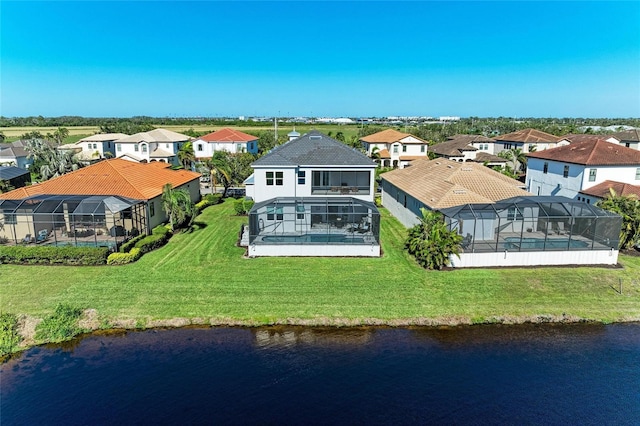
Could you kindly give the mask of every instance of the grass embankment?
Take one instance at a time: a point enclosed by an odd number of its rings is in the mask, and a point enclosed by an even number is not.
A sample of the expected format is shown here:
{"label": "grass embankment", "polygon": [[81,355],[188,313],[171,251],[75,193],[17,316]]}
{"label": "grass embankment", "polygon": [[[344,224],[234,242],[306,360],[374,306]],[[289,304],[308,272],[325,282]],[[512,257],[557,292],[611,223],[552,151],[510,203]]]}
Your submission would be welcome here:
{"label": "grass embankment", "polygon": [[[244,249],[235,246],[239,229],[246,217],[233,216],[232,201],[206,209],[197,220],[208,225],[191,233],[175,235],[166,246],[145,255],[137,263],[115,267],[71,267],[3,265],[0,270],[0,311],[38,318],[47,317],[61,303],[90,310],[102,326],[140,326],[197,324],[241,324],[254,325],[279,323],[352,325],[363,324],[438,324],[563,320],[589,320],[606,322],[640,320],[640,282],[634,283],[640,275],[640,257],[621,256],[622,270],[592,267],[551,268],[478,269],[435,272],[422,270],[402,249],[406,229],[383,208],[381,237],[384,254],[381,258],[243,258]],[[616,293],[620,279],[623,283],[623,295]]]}

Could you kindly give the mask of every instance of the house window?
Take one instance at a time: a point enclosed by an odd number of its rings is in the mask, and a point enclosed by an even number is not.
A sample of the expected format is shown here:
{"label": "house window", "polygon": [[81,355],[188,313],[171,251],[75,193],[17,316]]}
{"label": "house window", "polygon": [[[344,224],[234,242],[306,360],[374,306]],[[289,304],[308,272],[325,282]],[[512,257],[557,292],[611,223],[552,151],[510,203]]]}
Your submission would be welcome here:
{"label": "house window", "polygon": [[393,153],[396,154],[398,153],[398,145],[396,144],[397,145],[393,145]]}
{"label": "house window", "polygon": [[296,214],[297,219],[302,220],[305,218],[305,212],[304,205],[300,204],[299,203],[296,207],[296,211],[297,215]]}
{"label": "house window", "polygon": [[281,207],[278,208],[274,207],[267,207],[267,220],[274,220],[274,218],[277,220],[283,220],[283,208]]}
{"label": "house window", "polygon": [[275,182],[276,186],[282,186],[283,184],[283,172],[275,172]]}
{"label": "house window", "polygon": [[134,145],[134,151],[137,152],[139,151],[139,147],[136,143],[136,145]]}
{"label": "house window", "polygon": [[630,148],[630,144],[628,141],[626,144],[625,142],[625,147]]}
{"label": "house window", "polygon": [[197,150],[199,151],[203,151],[203,144],[198,144],[197,146]]}
{"label": "house window", "polygon": [[636,171],[635,176],[635,180],[640,180],[640,168],[637,168]]}
{"label": "house window", "polygon": [[274,172],[266,172],[266,185],[269,186],[273,186],[274,184]]}
{"label": "house window", "polygon": [[236,152],[241,153],[239,152],[244,152],[244,151],[243,147],[241,143],[237,143],[239,144],[236,144]]}
{"label": "house window", "polygon": [[523,216],[520,210],[515,207],[509,207],[507,213],[507,220],[512,221],[519,220],[523,220]]}
{"label": "house window", "polygon": [[155,206],[154,202],[150,202],[149,205],[150,218],[151,216],[152,218],[155,214]]}
{"label": "house window", "polygon": [[543,173],[546,174],[548,173],[548,162],[544,162],[543,169]]}
{"label": "house window", "polygon": [[536,145],[534,144],[529,144],[528,147],[528,152],[532,152],[536,151]]}
{"label": "house window", "polygon": [[425,152],[425,146],[423,145],[422,144],[420,149],[422,154],[423,153]]}
{"label": "house window", "polygon": [[404,145],[402,147],[402,152],[405,153],[406,153],[407,149],[407,147],[408,146]]}
{"label": "house window", "polygon": [[299,185],[303,185],[305,184],[306,172],[304,171],[298,171],[298,183]]}
{"label": "house window", "polygon": [[564,178],[568,178],[569,174],[569,166],[567,165],[564,166],[563,176]]}
{"label": "house window", "polygon": [[589,174],[589,182],[594,182],[596,179],[597,169],[590,169]]}
{"label": "house window", "polygon": [[111,148],[111,142],[107,142],[109,143],[107,144],[109,149]]}
{"label": "house window", "polygon": [[142,145],[142,152],[145,153],[147,152],[147,145]]}
{"label": "house window", "polygon": [[274,220],[275,208],[276,207],[267,207],[267,220]]}
{"label": "house window", "polygon": [[121,144],[117,143],[119,144],[116,144],[116,149],[118,152],[122,151],[122,147]]}

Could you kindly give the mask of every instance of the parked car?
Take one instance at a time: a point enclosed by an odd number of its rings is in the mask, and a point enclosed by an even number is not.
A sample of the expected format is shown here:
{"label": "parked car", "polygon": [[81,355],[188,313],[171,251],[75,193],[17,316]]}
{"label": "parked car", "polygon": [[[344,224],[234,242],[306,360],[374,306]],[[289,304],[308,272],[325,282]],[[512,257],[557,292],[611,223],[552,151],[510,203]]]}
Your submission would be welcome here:
{"label": "parked car", "polygon": [[242,188],[229,188],[226,193],[227,197],[240,198],[245,196],[246,194],[246,189]]}

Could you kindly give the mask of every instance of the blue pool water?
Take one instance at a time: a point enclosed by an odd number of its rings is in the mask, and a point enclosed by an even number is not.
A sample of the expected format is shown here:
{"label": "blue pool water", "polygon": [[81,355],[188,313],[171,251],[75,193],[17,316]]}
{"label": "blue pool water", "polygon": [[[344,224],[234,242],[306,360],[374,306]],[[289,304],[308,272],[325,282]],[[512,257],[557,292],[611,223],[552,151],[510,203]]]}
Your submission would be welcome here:
{"label": "blue pool water", "polygon": [[589,243],[579,240],[570,240],[567,238],[558,238],[556,239],[550,238],[546,240],[541,238],[524,238],[520,239],[519,237],[506,237],[504,247],[506,249],[519,250],[535,250],[552,249],[585,248],[589,247]]}
{"label": "blue pool water", "polygon": [[270,236],[264,236],[262,239],[263,242],[276,243],[364,243],[364,238],[357,236],[352,236],[329,234],[307,234],[298,236],[294,235]]}

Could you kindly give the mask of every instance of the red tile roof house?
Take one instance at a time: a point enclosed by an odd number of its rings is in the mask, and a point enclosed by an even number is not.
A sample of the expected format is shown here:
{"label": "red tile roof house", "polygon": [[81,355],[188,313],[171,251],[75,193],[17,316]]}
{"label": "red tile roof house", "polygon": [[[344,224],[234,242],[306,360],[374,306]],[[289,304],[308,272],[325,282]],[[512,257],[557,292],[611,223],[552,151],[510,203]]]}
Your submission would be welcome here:
{"label": "red tile roof house", "polygon": [[258,154],[258,137],[251,135],[229,128],[222,129],[200,137],[193,142],[193,146],[196,158],[211,158],[216,151],[226,151],[232,153],[241,153],[246,152],[254,154]]}
{"label": "red tile roof house", "polygon": [[141,233],[148,234],[154,227],[167,221],[167,217],[162,207],[161,197],[164,184],[170,183],[174,189],[186,189],[194,202],[200,200],[199,183],[200,173],[183,170],[172,170],[167,163],[157,162],[146,164],[111,158],[47,181],[0,194],[0,220],[4,225],[0,232],[0,237],[4,237],[15,243],[41,242],[46,244],[114,247],[130,237]]}
{"label": "red tile roof house", "polygon": [[528,154],[526,181],[529,192],[538,195],[559,195],[591,203],[591,199],[579,194],[608,180],[625,184],[640,185],[640,151],[602,140],[587,139],[575,141],[568,145]]}

